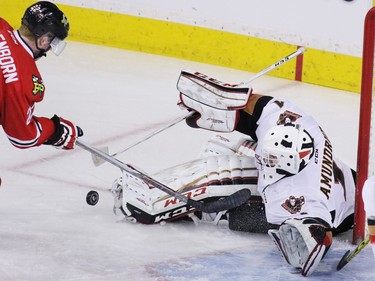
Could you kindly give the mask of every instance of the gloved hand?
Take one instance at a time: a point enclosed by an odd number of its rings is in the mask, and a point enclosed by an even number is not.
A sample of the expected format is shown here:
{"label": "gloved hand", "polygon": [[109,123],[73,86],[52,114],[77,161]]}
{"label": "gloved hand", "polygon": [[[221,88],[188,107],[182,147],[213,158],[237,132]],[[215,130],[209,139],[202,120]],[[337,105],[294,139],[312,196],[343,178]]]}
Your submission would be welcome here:
{"label": "gloved hand", "polygon": [[56,130],[49,140],[43,143],[47,145],[52,145],[56,147],[61,149],[68,150],[73,149],[77,138],[83,136],[83,131],[80,127],[76,126],[71,122],[55,115],[50,119],[54,122]]}
{"label": "gloved hand", "polygon": [[282,254],[282,255],[287,262],[294,267],[301,269],[301,274],[304,276],[308,276],[315,270],[330,247],[332,243],[332,232],[328,229],[329,225],[321,219],[313,218],[293,219],[295,218],[286,220],[280,227],[279,230],[270,229],[268,232],[270,236]]}

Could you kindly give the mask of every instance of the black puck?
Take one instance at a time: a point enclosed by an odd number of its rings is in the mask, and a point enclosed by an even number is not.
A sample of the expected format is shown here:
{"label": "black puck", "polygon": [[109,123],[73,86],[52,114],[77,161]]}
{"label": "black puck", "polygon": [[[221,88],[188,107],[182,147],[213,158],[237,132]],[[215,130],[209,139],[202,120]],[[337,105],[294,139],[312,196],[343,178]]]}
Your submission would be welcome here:
{"label": "black puck", "polygon": [[98,192],[94,191],[90,191],[87,193],[86,200],[87,204],[93,206],[97,204],[99,200],[99,196]]}

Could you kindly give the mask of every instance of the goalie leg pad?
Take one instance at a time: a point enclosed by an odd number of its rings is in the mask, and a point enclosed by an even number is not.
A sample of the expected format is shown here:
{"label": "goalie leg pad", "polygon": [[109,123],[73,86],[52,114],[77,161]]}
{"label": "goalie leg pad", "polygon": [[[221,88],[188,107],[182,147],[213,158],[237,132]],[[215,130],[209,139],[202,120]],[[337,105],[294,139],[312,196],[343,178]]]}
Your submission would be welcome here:
{"label": "goalie leg pad", "polygon": [[327,230],[325,226],[316,219],[307,218],[305,219],[292,219],[288,220],[281,225],[278,231],[270,230],[269,234],[281,252],[286,261],[293,266],[300,269],[303,276],[308,276],[314,271],[329,248],[331,244],[331,232]]}
{"label": "goalie leg pad", "polygon": [[[199,201],[205,200],[211,201],[226,197],[240,190],[249,189],[252,194],[258,194],[256,190],[257,174],[253,158],[235,155],[219,155],[195,160],[163,170],[153,175],[154,178],[187,197]],[[123,215],[128,219],[134,219],[138,222],[146,224],[158,223],[162,221],[169,221],[186,217],[194,211],[192,207],[174,197],[168,195],[159,189],[155,188],[146,181],[125,172],[113,183],[112,190],[114,197],[114,210],[116,214]]]}
{"label": "goalie leg pad", "polygon": [[[206,144],[206,145],[199,155],[199,158],[210,157],[208,156],[230,155],[234,155],[242,144],[247,140],[241,138],[239,141],[238,138],[232,139],[234,138],[229,138],[228,136],[218,135],[213,135]],[[240,155],[242,155],[249,156],[244,154],[239,154]],[[254,158],[254,155],[250,155],[253,156]]]}

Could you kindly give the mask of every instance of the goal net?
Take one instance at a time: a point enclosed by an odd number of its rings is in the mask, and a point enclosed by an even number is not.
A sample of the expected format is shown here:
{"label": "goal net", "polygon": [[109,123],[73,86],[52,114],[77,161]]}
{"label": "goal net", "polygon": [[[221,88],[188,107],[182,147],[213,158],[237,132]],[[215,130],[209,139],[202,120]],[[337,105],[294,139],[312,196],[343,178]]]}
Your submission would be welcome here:
{"label": "goal net", "polygon": [[375,113],[372,112],[374,95],[374,62],[375,24],[375,7],[369,10],[365,18],[364,27],[363,52],[362,57],[362,75],[360,99],[359,133],[358,138],[357,171],[357,184],[355,208],[355,219],[353,235],[353,243],[357,244],[365,238],[366,230],[366,215],[364,211],[362,196],[362,190],[365,180],[375,172],[375,140],[374,135],[375,125]]}

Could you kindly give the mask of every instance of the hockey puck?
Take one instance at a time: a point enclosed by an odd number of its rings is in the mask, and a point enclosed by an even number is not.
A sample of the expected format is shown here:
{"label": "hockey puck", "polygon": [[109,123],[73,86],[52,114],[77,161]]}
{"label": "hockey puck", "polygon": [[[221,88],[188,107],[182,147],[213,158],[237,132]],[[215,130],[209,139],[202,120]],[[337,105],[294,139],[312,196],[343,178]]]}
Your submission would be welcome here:
{"label": "hockey puck", "polygon": [[97,204],[99,200],[99,196],[98,192],[94,191],[90,191],[87,193],[86,200],[87,204],[93,206]]}

